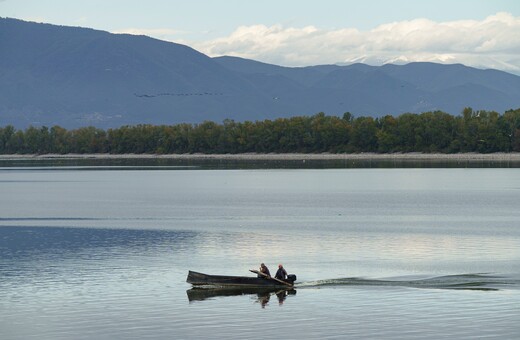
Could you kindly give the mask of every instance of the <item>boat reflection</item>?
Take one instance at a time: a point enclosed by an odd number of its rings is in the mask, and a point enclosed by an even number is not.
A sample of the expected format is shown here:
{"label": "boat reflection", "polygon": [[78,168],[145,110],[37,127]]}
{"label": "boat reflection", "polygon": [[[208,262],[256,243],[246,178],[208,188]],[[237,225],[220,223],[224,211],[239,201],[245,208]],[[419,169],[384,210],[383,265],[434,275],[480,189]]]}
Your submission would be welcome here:
{"label": "boat reflection", "polygon": [[291,288],[287,289],[273,288],[251,288],[247,287],[243,288],[235,288],[237,287],[229,288],[218,287],[212,288],[195,287],[186,291],[189,302],[198,301],[202,301],[218,297],[249,295],[256,295],[257,299],[256,302],[260,303],[263,309],[270,301],[272,296],[276,296],[279,305],[282,305],[286,301],[287,296],[296,294],[296,290]]}
{"label": "boat reflection", "polygon": [[258,294],[258,299],[256,301],[260,303],[262,308],[265,308],[268,304],[270,300],[272,295],[276,295],[278,302],[279,305],[283,305],[283,304],[286,299],[288,295],[294,295],[296,294],[296,290],[292,289],[290,290],[280,290],[276,292],[267,294]]}

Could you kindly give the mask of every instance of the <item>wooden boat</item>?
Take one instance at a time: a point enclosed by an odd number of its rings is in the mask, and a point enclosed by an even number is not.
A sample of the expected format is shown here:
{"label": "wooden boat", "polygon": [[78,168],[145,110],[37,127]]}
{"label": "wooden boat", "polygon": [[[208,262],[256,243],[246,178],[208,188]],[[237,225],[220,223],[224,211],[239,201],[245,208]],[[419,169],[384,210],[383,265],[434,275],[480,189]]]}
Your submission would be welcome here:
{"label": "wooden boat", "polygon": [[[271,277],[257,277],[235,276],[210,275],[192,271],[189,271],[186,281],[195,286],[208,286],[231,287],[257,287],[261,288],[270,287],[293,287],[293,284],[296,279],[296,275],[289,275],[287,280],[281,280]],[[257,271],[252,270],[250,271],[260,275],[263,275]]]}

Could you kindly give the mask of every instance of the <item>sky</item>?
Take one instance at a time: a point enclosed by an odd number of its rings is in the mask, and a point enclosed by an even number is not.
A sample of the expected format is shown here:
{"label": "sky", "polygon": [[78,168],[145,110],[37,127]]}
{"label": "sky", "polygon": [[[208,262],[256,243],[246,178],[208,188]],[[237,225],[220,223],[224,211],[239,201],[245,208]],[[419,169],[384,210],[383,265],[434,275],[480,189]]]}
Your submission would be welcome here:
{"label": "sky", "polygon": [[0,0],[0,16],[61,25],[87,27],[117,33],[143,34],[159,39],[188,45],[210,56],[231,55],[286,66],[305,66],[323,64],[345,64],[361,62],[373,65],[427,61],[445,63],[459,63],[480,68],[495,68],[520,75],[520,0],[319,0],[264,0],[260,1],[236,0],[67,0]]}

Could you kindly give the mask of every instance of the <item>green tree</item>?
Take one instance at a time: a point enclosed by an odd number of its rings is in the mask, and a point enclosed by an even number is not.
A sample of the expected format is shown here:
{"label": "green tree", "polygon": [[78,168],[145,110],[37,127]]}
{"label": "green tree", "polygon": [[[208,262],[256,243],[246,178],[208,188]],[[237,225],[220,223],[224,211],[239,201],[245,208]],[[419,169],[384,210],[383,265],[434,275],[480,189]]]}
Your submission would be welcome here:
{"label": "green tree", "polygon": [[25,130],[24,136],[24,140],[23,153],[31,153],[42,154],[50,152],[50,142],[49,129],[44,126],[40,128],[31,126]]}
{"label": "green tree", "polygon": [[387,115],[377,120],[378,129],[377,134],[378,148],[378,152],[386,153],[391,152],[395,152],[400,150],[398,131],[398,120],[394,117],[390,115]]}
{"label": "green tree", "polygon": [[353,125],[353,129],[351,141],[350,141],[355,151],[360,152],[373,152],[377,151],[378,146],[377,141],[377,131],[378,131],[375,120],[371,117],[359,117],[354,120]]}
{"label": "green tree", "polygon": [[106,133],[104,130],[100,129],[91,126],[82,128],[71,131],[71,152],[83,154],[84,153],[103,153],[107,152]]}
{"label": "green tree", "polygon": [[508,137],[510,144],[510,151],[520,152],[520,109],[515,110],[509,110],[505,112],[502,118],[505,124],[502,128],[504,135]]}
{"label": "green tree", "polygon": [[445,152],[449,151],[452,142],[457,134],[457,125],[454,117],[446,113],[439,111],[427,112],[419,115],[419,125],[415,128],[416,136],[416,145],[415,147],[416,151],[427,152]]}
{"label": "green tree", "polygon": [[399,150],[395,151],[408,152],[418,151],[417,144],[417,131],[420,126],[420,118],[415,114],[407,113],[401,115],[397,117],[397,131]]}
{"label": "green tree", "polygon": [[16,130],[12,125],[8,125],[3,128],[0,128],[0,154],[11,154],[16,152],[17,151],[13,146],[12,144],[12,140],[16,132]]}
{"label": "green tree", "polygon": [[380,118],[362,117],[355,118],[347,111],[342,117],[328,116],[322,112],[309,116],[298,116],[273,120],[236,122],[232,120],[226,120],[221,124],[209,121],[198,124],[185,124],[155,126],[149,125],[124,126],[106,131],[93,127],[85,127],[69,131],[58,126],[50,128],[29,126],[25,131],[17,130],[12,126],[0,127],[0,153],[116,153],[233,153],[256,152],[262,153],[277,152],[499,152],[520,151],[520,109],[506,111],[503,115],[493,111],[476,111],[466,107],[459,116],[453,116],[441,111],[427,112],[419,114],[406,113],[396,117],[388,115]]}
{"label": "green tree", "polygon": [[71,143],[71,139],[70,134],[67,130],[59,126],[53,126],[50,130],[50,136],[49,134],[50,144],[50,152],[52,153],[65,154],[70,152]]}

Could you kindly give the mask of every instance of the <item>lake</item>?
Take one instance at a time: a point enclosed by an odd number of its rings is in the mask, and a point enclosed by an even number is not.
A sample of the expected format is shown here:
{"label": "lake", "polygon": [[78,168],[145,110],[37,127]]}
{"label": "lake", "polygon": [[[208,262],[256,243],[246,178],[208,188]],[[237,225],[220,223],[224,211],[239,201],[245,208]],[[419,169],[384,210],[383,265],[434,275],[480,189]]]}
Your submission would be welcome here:
{"label": "lake", "polygon": [[[221,338],[232,339],[343,339],[347,338],[422,339],[515,339],[520,337],[520,168],[287,168],[237,169],[178,165],[53,165],[2,164],[0,171],[0,339],[193,339]],[[260,293],[193,289],[186,281],[188,270],[225,275],[248,275],[264,261],[274,273],[279,262],[298,277],[295,291]]]}

